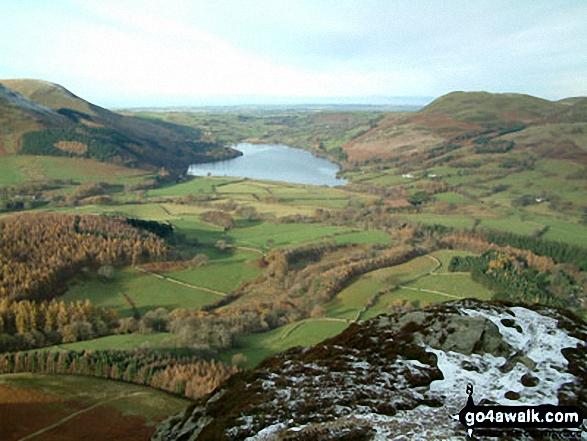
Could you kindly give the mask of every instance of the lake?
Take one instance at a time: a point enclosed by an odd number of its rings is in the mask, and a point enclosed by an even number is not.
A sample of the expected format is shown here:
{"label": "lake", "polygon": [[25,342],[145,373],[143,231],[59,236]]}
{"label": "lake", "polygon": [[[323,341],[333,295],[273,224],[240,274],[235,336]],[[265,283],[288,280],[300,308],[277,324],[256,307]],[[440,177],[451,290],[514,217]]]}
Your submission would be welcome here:
{"label": "lake", "polygon": [[254,179],[279,181],[302,184],[335,186],[346,185],[348,180],[335,177],[340,168],[337,164],[326,159],[317,157],[306,151],[281,145],[257,144],[241,143],[231,147],[242,152],[243,156],[228,160],[201,164],[194,164],[189,167],[188,174],[196,176],[225,176],[244,177]]}

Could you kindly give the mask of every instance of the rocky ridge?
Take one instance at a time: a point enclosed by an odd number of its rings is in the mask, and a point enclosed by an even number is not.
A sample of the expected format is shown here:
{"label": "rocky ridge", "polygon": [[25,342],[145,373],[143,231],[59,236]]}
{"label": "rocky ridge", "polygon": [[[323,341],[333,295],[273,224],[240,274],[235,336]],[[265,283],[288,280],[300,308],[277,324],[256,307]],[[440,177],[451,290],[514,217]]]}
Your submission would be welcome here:
{"label": "rocky ridge", "polygon": [[566,312],[540,306],[531,307],[466,300],[448,303],[410,312],[380,316],[360,324],[355,324],[339,335],[310,348],[295,348],[267,359],[254,370],[235,375],[207,397],[197,402],[183,414],[165,421],[153,436],[154,440],[201,440],[242,439],[260,440],[371,439],[465,439],[464,427],[449,417],[462,408],[467,398],[466,384],[473,383],[476,401],[513,405],[566,404],[587,408],[587,324]]}

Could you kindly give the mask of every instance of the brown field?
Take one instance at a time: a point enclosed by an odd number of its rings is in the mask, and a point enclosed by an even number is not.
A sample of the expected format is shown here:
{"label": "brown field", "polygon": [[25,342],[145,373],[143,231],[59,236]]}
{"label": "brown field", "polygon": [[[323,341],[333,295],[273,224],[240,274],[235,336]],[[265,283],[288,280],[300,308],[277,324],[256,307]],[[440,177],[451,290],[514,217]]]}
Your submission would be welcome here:
{"label": "brown field", "polygon": [[483,130],[482,126],[461,121],[451,119],[443,115],[435,114],[427,114],[423,115],[418,115],[410,119],[411,123],[423,126],[440,135],[446,138],[451,138],[466,132],[473,132]]}
{"label": "brown field", "polygon": [[386,201],[386,206],[393,208],[411,207],[412,205],[407,200],[403,199],[399,199],[397,200],[392,200]]}
{"label": "brown field", "polygon": [[371,135],[351,145],[347,145],[345,150],[350,161],[357,162],[378,158],[387,159],[394,157],[406,155],[416,151],[421,151],[439,144],[445,139],[424,128],[409,124],[411,125],[405,125],[391,126],[372,132]]}
{"label": "brown field", "polygon": [[69,153],[82,154],[86,153],[88,148],[86,144],[80,142],[74,141],[60,141],[55,144],[55,147],[61,150]]}
{"label": "brown field", "polygon": [[28,439],[61,441],[76,440],[148,440],[154,431],[154,427],[148,425],[146,420],[138,416],[126,415],[105,403],[98,406],[94,405],[90,406],[74,401],[64,401],[54,396],[45,394],[29,389],[0,385],[0,441],[15,441],[31,435],[38,432],[39,434]]}
{"label": "brown field", "polygon": [[377,125],[377,126],[369,130],[365,133],[355,138],[348,143],[343,146],[344,150],[348,153],[349,149],[351,149],[355,144],[360,143],[369,138],[379,131],[401,123],[401,122],[405,120],[405,114],[401,113],[393,113],[384,117]]}
{"label": "brown field", "polygon": [[97,123],[92,121],[90,121],[86,119],[81,119],[81,122],[85,125],[91,127],[104,127],[104,125],[102,124]]}
{"label": "brown field", "polygon": [[0,385],[0,441],[17,440],[27,435],[35,432],[67,416],[70,412],[58,405],[61,400],[53,396],[43,394],[33,390],[13,387],[4,385]]}
{"label": "brown field", "polygon": [[[149,389],[130,386],[127,390],[124,383],[95,379],[87,379],[83,377],[37,376],[41,381],[22,387],[6,384],[0,384],[0,441],[32,440],[45,441],[76,441],[121,440],[136,441],[149,440],[154,431],[156,423],[184,408],[190,402]],[[29,374],[3,376],[5,383],[25,381],[36,378]]]}

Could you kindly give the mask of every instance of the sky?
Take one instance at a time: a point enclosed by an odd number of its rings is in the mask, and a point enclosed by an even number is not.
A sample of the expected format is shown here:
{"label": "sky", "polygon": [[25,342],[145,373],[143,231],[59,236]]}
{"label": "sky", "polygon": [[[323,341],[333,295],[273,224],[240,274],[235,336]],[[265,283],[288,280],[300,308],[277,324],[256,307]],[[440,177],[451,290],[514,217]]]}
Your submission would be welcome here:
{"label": "sky", "polygon": [[267,102],[304,102],[341,98],[363,104],[384,97],[438,97],[454,90],[525,93],[548,99],[587,95],[587,1],[544,0],[287,0],[2,0],[0,15],[0,78],[37,78],[61,84],[75,94],[104,107],[184,106],[210,104],[253,104]]}

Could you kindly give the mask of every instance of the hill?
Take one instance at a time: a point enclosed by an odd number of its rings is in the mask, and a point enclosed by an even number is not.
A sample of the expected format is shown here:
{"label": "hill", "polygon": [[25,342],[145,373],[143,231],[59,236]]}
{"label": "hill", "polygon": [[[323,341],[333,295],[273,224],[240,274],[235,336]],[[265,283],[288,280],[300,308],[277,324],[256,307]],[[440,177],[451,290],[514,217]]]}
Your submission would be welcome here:
{"label": "hill", "polygon": [[216,143],[201,140],[201,130],[159,121],[121,115],[88,102],[59,85],[38,80],[0,80],[0,93],[1,115],[13,138],[3,140],[5,154],[26,154],[91,158],[132,167],[153,168],[166,168],[177,173],[184,173],[191,163],[205,162],[224,157],[233,157],[239,154]]}
{"label": "hill", "polygon": [[[463,300],[414,311],[380,316],[360,324],[354,324],[342,333],[311,348],[295,348],[265,360],[254,370],[236,374],[207,397],[195,403],[183,414],[169,420],[160,427],[152,439],[241,440],[252,436],[256,439],[320,440],[339,439],[450,439],[464,437],[465,428],[450,417],[462,409],[467,401],[466,385],[474,384],[474,402],[485,400],[507,406],[543,404],[585,406],[587,385],[584,362],[587,352],[587,327],[585,323],[546,307],[528,307]],[[510,432],[512,439],[520,439],[520,433]]]}
{"label": "hill", "polygon": [[93,105],[74,94],[61,85],[41,80],[25,79],[10,79],[8,80],[0,80],[3,85],[21,94],[30,100],[51,109],[70,109],[75,111],[92,115],[96,114],[94,110],[106,110]]}
{"label": "hill", "polygon": [[364,161],[377,158],[388,159],[429,150],[447,143],[456,144],[471,143],[480,138],[494,138],[513,132],[521,131],[530,126],[543,126],[553,124],[587,123],[587,98],[576,97],[555,102],[527,95],[510,93],[506,94],[495,94],[484,92],[452,92],[437,99],[421,110],[412,114],[408,114],[401,118],[393,114],[379,121],[378,125],[345,146],[345,150],[351,162]]}
{"label": "hill", "polygon": [[423,109],[420,113],[424,115],[443,115],[452,119],[484,126],[499,125],[507,122],[524,123],[544,121],[556,111],[559,105],[554,102],[528,95],[511,93],[503,94],[495,94],[484,92],[452,92],[437,99]]}
{"label": "hill", "polygon": [[[522,94],[492,94],[484,92],[453,92],[439,98],[420,111],[408,114],[390,114],[378,120],[373,128],[343,145],[349,164],[344,177],[366,189],[391,192],[425,210],[430,222],[454,226],[455,216],[477,219],[476,225],[489,228],[524,230],[521,225],[536,226],[524,234],[535,232],[556,240],[579,240],[584,243],[587,220],[587,196],[585,182],[587,175],[587,98],[576,97],[558,101],[550,101]],[[570,223],[559,233],[550,230],[558,220]],[[504,215],[510,218],[507,225],[496,220]],[[426,216],[418,216],[420,222]]]}

